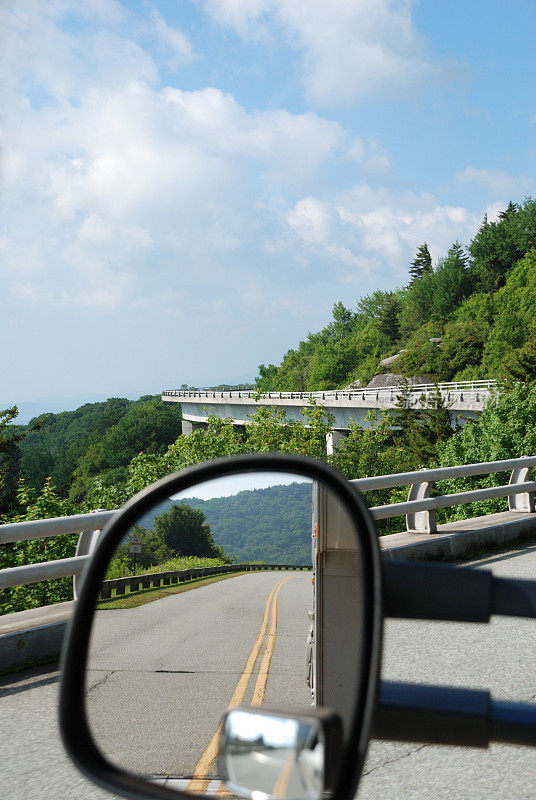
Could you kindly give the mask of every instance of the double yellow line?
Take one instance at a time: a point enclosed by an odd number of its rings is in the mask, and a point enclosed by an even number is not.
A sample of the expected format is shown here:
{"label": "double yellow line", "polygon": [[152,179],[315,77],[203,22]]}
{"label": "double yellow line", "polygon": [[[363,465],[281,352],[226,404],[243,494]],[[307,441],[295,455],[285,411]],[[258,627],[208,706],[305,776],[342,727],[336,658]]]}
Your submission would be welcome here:
{"label": "double yellow line", "polygon": [[[273,587],[268,596],[265,607],[261,626],[242,673],[229,704],[230,708],[241,704],[245,696],[250,678],[253,672],[268,625],[270,605],[273,599],[270,627],[253,694],[252,705],[260,705],[263,701],[269,670],[274,648],[277,629],[277,602],[280,589],[293,575],[281,580]],[[197,764],[192,779],[189,783],[186,791],[193,793],[202,793],[206,790],[208,783],[207,777],[211,766],[217,755],[221,728],[220,724]]]}

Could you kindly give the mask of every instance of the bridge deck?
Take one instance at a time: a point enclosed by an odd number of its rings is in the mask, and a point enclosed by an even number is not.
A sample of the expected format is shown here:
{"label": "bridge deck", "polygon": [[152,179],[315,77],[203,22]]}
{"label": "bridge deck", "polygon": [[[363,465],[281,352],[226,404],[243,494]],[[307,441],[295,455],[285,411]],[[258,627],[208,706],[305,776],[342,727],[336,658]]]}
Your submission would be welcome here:
{"label": "bridge deck", "polygon": [[[261,405],[288,408],[299,408],[309,406],[312,399],[316,404],[329,408],[352,409],[358,408],[369,409],[391,409],[396,407],[400,399],[401,387],[388,387],[375,390],[310,392],[281,393],[227,392],[207,392],[191,393],[181,392],[174,394],[169,391],[164,392],[161,399],[165,402],[174,402],[193,409],[213,407],[217,414],[220,407],[242,409],[246,407],[255,407]],[[493,396],[493,392],[487,387],[477,389],[450,389],[440,390],[441,397],[446,406],[453,411],[471,410],[480,412]],[[431,395],[430,391],[415,390],[408,395],[407,401],[410,406],[420,407],[423,396]],[[239,411],[237,416],[242,416]]]}

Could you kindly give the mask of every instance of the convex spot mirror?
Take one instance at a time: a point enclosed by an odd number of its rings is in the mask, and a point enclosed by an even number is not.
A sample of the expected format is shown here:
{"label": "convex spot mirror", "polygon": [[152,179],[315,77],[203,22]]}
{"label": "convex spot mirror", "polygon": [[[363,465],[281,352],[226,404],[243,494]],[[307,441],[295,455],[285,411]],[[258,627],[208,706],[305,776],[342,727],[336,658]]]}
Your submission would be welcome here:
{"label": "convex spot mirror", "polygon": [[318,800],[333,793],[342,743],[342,725],[340,717],[335,713],[317,708],[288,716],[288,712],[263,708],[259,709],[240,707],[229,711],[222,722],[219,755],[219,771],[227,789],[236,795],[254,800],[264,800],[268,798],[307,798],[311,800]]}
{"label": "convex spot mirror", "polygon": [[[218,460],[166,477],[131,500],[106,527],[86,573],[64,653],[60,714],[63,738],[70,755],[87,775],[104,787],[128,797],[175,797],[185,794],[226,794],[254,798],[350,798],[355,790],[366,749],[378,682],[381,626],[379,552],[373,523],[360,497],[349,483],[325,465],[299,457],[267,455]],[[253,751],[243,760],[229,759],[229,727],[235,710],[253,709],[259,736],[265,739],[283,721],[299,734],[294,747],[289,743],[285,757],[267,767],[268,753]],[[225,767],[240,764],[248,768],[232,781]],[[308,730],[310,747],[303,745]]]}

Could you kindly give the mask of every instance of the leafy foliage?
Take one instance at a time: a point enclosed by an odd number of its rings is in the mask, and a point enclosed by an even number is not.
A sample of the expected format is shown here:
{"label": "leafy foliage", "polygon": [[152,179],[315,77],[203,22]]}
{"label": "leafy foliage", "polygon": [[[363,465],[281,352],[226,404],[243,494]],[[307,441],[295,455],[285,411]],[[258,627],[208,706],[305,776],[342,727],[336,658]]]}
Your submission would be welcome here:
{"label": "leafy foliage", "polygon": [[19,472],[20,456],[19,446],[23,440],[34,431],[38,431],[47,419],[44,415],[35,420],[28,426],[20,426],[13,424],[18,415],[18,409],[16,405],[0,412],[0,518],[3,513],[13,513],[16,507],[16,489]]}
{"label": "leafy foliage", "polygon": [[127,466],[135,455],[141,451],[161,454],[169,444],[175,440],[180,432],[181,422],[180,405],[164,404],[158,397],[146,396],[134,402],[121,398],[112,398],[102,403],[85,404],[75,411],[49,415],[37,431],[32,423],[20,446],[20,468],[27,483],[40,490],[48,476],[63,496],[69,495],[74,503],[83,503],[93,476],[99,474],[104,482],[115,485],[125,480]]}
{"label": "leafy foliage", "polygon": [[[0,547],[0,569],[72,557],[75,553],[78,534],[18,542],[11,544],[5,544]],[[23,610],[72,599],[72,578],[61,578],[29,585],[10,588],[0,590],[0,614]],[[75,513],[70,503],[59,497],[48,480],[41,492],[26,486],[23,482],[19,485],[17,501],[22,511],[9,521],[18,522],[63,516]]]}
{"label": "leafy foliage", "polygon": [[[129,551],[129,537],[118,546],[107,572],[107,579],[134,574],[135,565],[137,575],[141,572],[162,571],[165,564],[176,563],[181,559],[204,559],[216,563],[229,563],[222,549],[215,544],[212,531],[202,510],[169,500],[162,503],[156,508],[149,512],[129,531],[129,536],[141,537],[142,543],[141,553],[133,555]],[[179,569],[179,567],[170,567],[170,569]]]}
{"label": "leafy foliage", "polygon": [[[536,453],[536,383],[525,384],[516,383],[509,386],[503,386],[501,394],[497,395],[496,400],[484,409],[478,421],[468,423],[438,448],[439,464],[443,466],[516,458]],[[449,492],[500,485],[508,481],[508,475],[504,473],[496,473],[486,476],[476,476],[442,483],[441,486]],[[450,511],[449,519],[464,518],[497,512],[505,509],[505,500],[499,499],[464,506]]]}

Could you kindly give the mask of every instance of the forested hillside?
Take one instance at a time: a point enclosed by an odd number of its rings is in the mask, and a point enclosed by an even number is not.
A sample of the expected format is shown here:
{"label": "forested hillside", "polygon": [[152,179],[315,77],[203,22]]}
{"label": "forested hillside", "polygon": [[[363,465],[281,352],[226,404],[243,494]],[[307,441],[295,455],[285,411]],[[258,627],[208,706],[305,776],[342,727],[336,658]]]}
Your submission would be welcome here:
{"label": "forested hillside", "polygon": [[18,481],[22,479],[27,488],[41,491],[48,479],[59,495],[77,506],[84,502],[95,475],[106,485],[120,485],[126,481],[128,465],[134,456],[141,452],[161,454],[181,433],[181,420],[180,405],[164,404],[158,396],[145,396],[136,401],[119,398],[111,398],[104,402],[86,404],[74,411],[46,415],[38,421],[34,420],[27,426],[17,426],[19,440],[6,454],[7,472],[0,501],[0,517],[7,512],[15,513],[17,509],[16,496]]}
{"label": "forested hillside", "polygon": [[309,564],[311,560],[311,528],[312,500],[310,483],[294,483],[289,485],[283,485],[249,491],[242,491],[235,495],[207,500],[187,499],[182,502],[203,511],[213,532],[215,542],[223,547],[224,553],[239,562],[260,561],[269,563]]}
{"label": "forested hillside", "polygon": [[[485,217],[478,232],[465,248],[457,241],[434,266],[425,242],[418,249],[413,263],[408,266],[408,285],[388,291],[377,291],[357,301],[354,311],[338,302],[334,304],[332,321],[318,333],[312,333],[295,348],[289,350],[279,365],[261,365],[256,383],[260,391],[301,391],[339,388],[357,380],[365,386],[382,368],[379,361],[402,352],[388,370],[408,376],[419,376],[439,381],[526,376],[527,350],[534,349],[536,297],[536,202],[529,198],[520,204],[510,203],[496,221],[490,222]],[[536,378],[536,365],[532,365],[532,376]]]}

